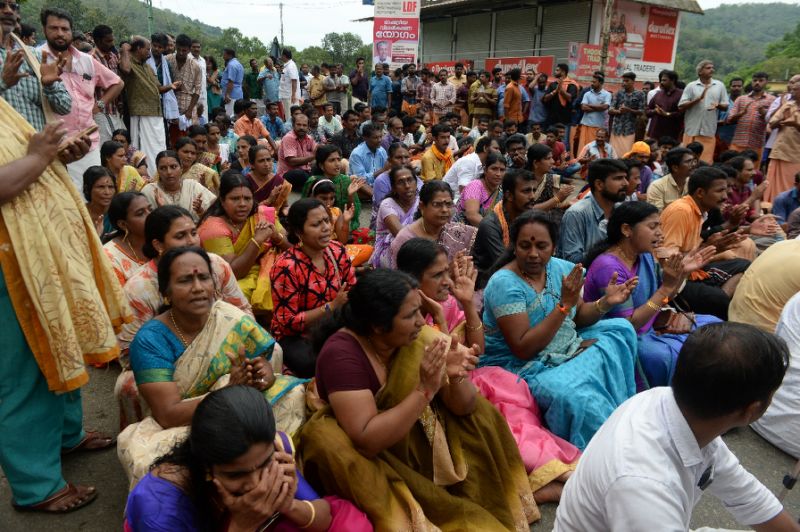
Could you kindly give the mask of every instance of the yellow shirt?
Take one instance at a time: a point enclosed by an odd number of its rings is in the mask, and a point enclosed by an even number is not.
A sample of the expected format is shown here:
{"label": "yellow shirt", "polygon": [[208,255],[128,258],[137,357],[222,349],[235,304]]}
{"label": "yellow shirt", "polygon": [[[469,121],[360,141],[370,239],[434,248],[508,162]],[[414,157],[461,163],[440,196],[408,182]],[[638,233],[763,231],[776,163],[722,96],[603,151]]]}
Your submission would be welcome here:
{"label": "yellow shirt", "polygon": [[647,202],[652,204],[662,211],[670,204],[675,201],[684,196],[688,193],[688,178],[687,178],[681,191],[671,174],[665,174],[662,178],[652,181],[647,190]]}
{"label": "yellow shirt", "polygon": [[428,181],[437,179],[442,180],[446,172],[445,169],[445,165],[444,161],[440,160],[433,154],[430,148],[421,156],[421,171],[420,176],[423,181]]}
{"label": "yellow shirt", "polygon": [[773,244],[757,258],[745,272],[735,291],[729,307],[729,320],[753,325],[767,332],[774,333],[783,308],[790,298],[800,291],[800,270],[797,266],[800,255],[800,240],[795,239]]}

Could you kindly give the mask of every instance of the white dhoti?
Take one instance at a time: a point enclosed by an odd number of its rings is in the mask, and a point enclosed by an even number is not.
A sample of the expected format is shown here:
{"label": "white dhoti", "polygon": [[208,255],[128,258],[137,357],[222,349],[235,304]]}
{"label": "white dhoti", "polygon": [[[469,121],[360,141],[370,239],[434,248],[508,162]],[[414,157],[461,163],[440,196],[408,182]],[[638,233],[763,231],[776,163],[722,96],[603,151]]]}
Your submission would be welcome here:
{"label": "white dhoti", "polygon": [[69,174],[79,193],[83,197],[83,175],[88,168],[92,166],[96,166],[101,165],[99,145],[89,152],[81,159],[67,165],[67,169]]}
{"label": "white dhoti", "polygon": [[156,163],[155,159],[158,153],[166,149],[166,142],[163,118],[159,116],[131,116],[130,123],[130,134],[133,145],[146,154],[147,165],[150,176],[155,175],[156,169]]}
{"label": "white dhoti", "polygon": [[118,114],[110,114],[98,113],[93,115],[94,120],[99,129],[100,143],[101,144],[112,139],[113,130],[124,129],[125,127],[123,120]]}

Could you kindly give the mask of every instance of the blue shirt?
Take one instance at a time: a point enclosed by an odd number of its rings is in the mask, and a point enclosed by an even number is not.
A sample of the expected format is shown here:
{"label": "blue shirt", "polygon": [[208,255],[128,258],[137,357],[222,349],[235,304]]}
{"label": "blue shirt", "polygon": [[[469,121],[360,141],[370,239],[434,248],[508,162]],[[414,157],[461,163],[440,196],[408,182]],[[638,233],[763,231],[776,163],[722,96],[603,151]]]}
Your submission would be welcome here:
{"label": "blue shirt", "polygon": [[534,123],[543,124],[547,119],[547,110],[542,100],[543,95],[546,93],[546,89],[539,89],[538,86],[533,89],[532,100],[532,104],[530,108],[528,119]]}
{"label": "blue shirt", "polygon": [[798,198],[798,190],[795,185],[792,189],[782,192],[775,197],[772,207],[772,212],[778,219],[779,223],[787,223],[789,216],[792,212],[800,207],[800,201]]}
{"label": "blue shirt", "polygon": [[501,84],[497,89],[498,98],[497,107],[497,117],[501,119],[504,115],[504,95],[506,87],[506,84]]}
{"label": "blue shirt", "polygon": [[388,159],[387,153],[382,147],[378,147],[374,152],[367,146],[366,142],[361,142],[352,152],[349,159],[350,170],[350,174],[365,178],[370,186],[373,184],[378,172],[382,169]]}
{"label": "blue shirt", "polygon": [[[589,90],[584,96],[580,105],[611,105],[612,99],[611,93],[602,88],[598,93],[593,90]],[[608,112],[607,111],[595,111],[585,112],[580,123],[591,127],[606,127]]]}
{"label": "blue shirt", "polygon": [[223,97],[223,99],[227,91],[227,86],[229,81],[233,81],[233,88],[230,93],[230,98],[233,100],[243,99],[242,83],[244,76],[244,70],[242,64],[235,58],[231,58],[227,64],[223,72],[221,80],[221,86]]}
{"label": "blue shirt", "polygon": [[268,115],[263,115],[260,119],[274,140],[280,139],[284,134],[284,123],[281,118],[276,116],[273,121]]}
{"label": "blue shirt", "polygon": [[370,89],[371,93],[370,106],[388,108],[388,96],[392,91],[392,83],[389,77],[383,75],[379,78],[373,75],[370,81]]}
{"label": "blue shirt", "polygon": [[264,94],[264,99],[269,102],[275,102],[279,101],[279,95],[280,73],[276,71],[269,71],[266,68],[259,73],[258,80],[262,82]]}
{"label": "blue shirt", "polygon": [[606,229],[607,223],[604,212],[591,194],[568,208],[564,214],[561,224],[561,232],[559,244],[559,256],[564,259],[576,263],[583,263],[586,253],[597,243],[607,238]]}

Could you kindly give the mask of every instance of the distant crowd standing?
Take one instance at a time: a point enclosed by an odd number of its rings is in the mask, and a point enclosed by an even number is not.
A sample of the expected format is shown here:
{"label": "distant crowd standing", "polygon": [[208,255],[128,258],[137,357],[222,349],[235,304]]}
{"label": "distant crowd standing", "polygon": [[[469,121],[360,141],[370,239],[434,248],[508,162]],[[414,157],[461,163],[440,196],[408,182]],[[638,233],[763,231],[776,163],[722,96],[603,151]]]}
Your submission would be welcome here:
{"label": "distant crowd standing", "polygon": [[[538,504],[559,503],[555,530],[688,530],[693,507],[707,487],[741,523],[765,531],[800,531],[778,500],[739,464],[720,437],[732,428],[750,425],[775,446],[798,457],[798,384],[800,259],[800,75],[792,77],[784,94],[769,95],[764,72],[724,87],[708,60],[697,65],[697,80],[684,84],[668,69],[642,90],[629,72],[611,95],[600,72],[583,88],[560,63],[553,76],[531,70],[430,72],[411,64],[395,69],[359,58],[349,76],[342,64],[296,65],[288,48],[278,57],[240,59],[228,48],[219,62],[202,54],[202,43],[184,34],[119,37],[105,24],[81,34],[62,8],[41,10],[42,45],[19,18],[19,3],[0,4],[0,117],[0,328],[6,354],[0,359],[0,461],[17,510],[64,514],[94,501],[96,488],[69,483],[62,477],[62,455],[115,447],[130,484],[124,530],[527,530],[540,516]],[[118,368],[119,435],[84,431],[80,388],[89,379],[84,363]]]}

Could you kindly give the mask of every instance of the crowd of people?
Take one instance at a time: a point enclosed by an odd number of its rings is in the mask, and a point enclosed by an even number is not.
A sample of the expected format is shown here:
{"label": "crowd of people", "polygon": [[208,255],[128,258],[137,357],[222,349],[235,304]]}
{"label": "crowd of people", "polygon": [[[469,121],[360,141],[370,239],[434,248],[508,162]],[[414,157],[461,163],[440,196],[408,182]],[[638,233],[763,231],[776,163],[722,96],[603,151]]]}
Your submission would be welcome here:
{"label": "crowd of people", "polygon": [[[766,531],[800,531],[776,498],[739,464],[720,437],[734,427],[749,425],[774,445],[798,458],[800,269],[791,266],[800,255],[800,74],[778,96],[767,93],[767,74],[755,73],[747,87],[726,89],[708,60],[697,65],[697,79],[683,84],[674,71],[661,71],[657,86],[643,86],[628,72],[612,96],[600,72],[583,88],[560,63],[553,76],[531,70],[431,72],[411,64],[395,69],[359,58],[348,77],[342,64],[296,65],[288,48],[279,57],[251,58],[246,69],[233,49],[224,49],[221,69],[196,38],[161,33],[118,40],[108,25],[80,33],[67,10],[41,10],[42,45],[23,37],[18,3],[0,1],[0,116],[0,325],[6,353],[0,362],[0,460],[17,510],[63,514],[94,501],[96,488],[65,482],[60,464],[64,454],[116,448],[130,487],[124,519],[125,530],[527,530],[540,516],[538,504],[557,503],[556,531],[688,529],[693,507],[708,486],[741,523]],[[80,389],[89,378],[84,364],[121,368],[114,391],[120,409],[120,434],[84,431]]]}

